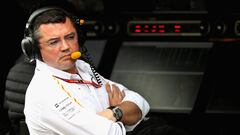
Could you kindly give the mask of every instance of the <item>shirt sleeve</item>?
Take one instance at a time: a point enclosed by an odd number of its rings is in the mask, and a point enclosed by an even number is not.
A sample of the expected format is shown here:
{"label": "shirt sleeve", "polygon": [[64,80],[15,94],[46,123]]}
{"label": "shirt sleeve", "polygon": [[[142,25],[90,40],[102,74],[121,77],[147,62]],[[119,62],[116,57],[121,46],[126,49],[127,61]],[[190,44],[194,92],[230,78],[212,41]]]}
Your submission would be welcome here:
{"label": "shirt sleeve", "polygon": [[122,123],[120,122],[116,123],[96,114],[96,113],[86,110],[78,105],[74,103],[69,99],[67,99],[60,105],[59,103],[57,106],[53,107],[46,106],[46,104],[38,104],[40,105],[34,104],[37,106],[43,106],[41,107],[31,107],[31,114],[27,114],[27,118],[26,121],[29,128],[30,126],[30,133],[37,134],[42,134],[42,135],[46,134],[56,133],[60,135],[116,135],[126,135],[126,130]]}
{"label": "shirt sleeve", "polygon": [[129,126],[125,126],[127,131],[132,131],[146,116],[150,109],[149,103],[147,102],[145,98],[136,92],[132,90],[130,90],[121,84],[105,79],[105,80],[111,84],[116,84],[119,88],[120,90],[125,92],[125,96],[123,100],[123,102],[125,101],[129,101],[134,103],[138,106],[142,113],[142,117],[140,121],[138,121],[135,125]]}
{"label": "shirt sleeve", "polygon": [[[125,128],[121,122],[119,123],[115,123],[111,121],[92,112],[81,109],[77,106],[72,106],[71,108],[67,107],[66,110],[56,114],[56,110],[49,111],[47,116],[44,116],[43,119],[44,124],[47,125],[54,130],[64,135],[77,135],[81,134],[88,135],[123,135],[127,134]],[[74,110],[72,112],[68,111],[70,110]],[[66,118],[66,115],[70,115],[68,116]],[[50,114],[52,114],[53,115],[48,115]]]}
{"label": "shirt sleeve", "polygon": [[[135,125],[129,126],[125,126],[126,130],[128,131],[132,131],[141,121],[142,120],[145,118],[150,109],[149,103],[148,103],[144,97],[136,92],[137,91],[130,90],[122,84],[112,81],[103,77],[104,76],[99,75],[99,76],[101,79],[104,86],[107,82],[111,84],[116,84],[119,88],[120,90],[125,92],[125,96],[123,100],[124,101],[129,101],[134,103],[138,106],[142,113],[142,119],[139,120]],[[85,66],[84,70],[89,72],[89,74],[92,74],[89,64],[85,63],[86,64],[86,68]]]}

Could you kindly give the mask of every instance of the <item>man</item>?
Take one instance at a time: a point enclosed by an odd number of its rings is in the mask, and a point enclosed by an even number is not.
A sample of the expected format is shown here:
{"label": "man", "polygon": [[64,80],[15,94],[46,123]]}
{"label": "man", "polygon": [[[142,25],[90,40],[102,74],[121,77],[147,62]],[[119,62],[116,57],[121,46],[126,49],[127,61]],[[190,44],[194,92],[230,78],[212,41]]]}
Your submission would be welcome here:
{"label": "man", "polygon": [[26,26],[26,31],[24,39],[22,41],[22,48],[24,53],[31,59],[36,60],[36,64],[35,73],[29,85],[26,93],[24,113],[29,131],[31,135],[39,134],[44,135],[54,134],[71,135],[125,135],[127,131],[132,131],[145,117],[149,110],[149,105],[143,97],[137,93],[128,89],[122,85],[107,79],[96,73],[90,64],[77,58],[80,57],[80,50],[82,45],[81,32],[78,27],[74,17],[62,9],[56,8],[43,8],[34,12],[30,17]]}

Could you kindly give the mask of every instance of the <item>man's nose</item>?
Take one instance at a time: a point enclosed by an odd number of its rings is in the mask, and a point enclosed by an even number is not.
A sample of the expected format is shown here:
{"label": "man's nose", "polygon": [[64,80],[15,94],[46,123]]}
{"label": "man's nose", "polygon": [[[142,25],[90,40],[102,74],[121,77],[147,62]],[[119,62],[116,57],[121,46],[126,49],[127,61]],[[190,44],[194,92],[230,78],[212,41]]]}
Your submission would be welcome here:
{"label": "man's nose", "polygon": [[62,49],[64,50],[69,48],[69,44],[66,40],[62,40]]}

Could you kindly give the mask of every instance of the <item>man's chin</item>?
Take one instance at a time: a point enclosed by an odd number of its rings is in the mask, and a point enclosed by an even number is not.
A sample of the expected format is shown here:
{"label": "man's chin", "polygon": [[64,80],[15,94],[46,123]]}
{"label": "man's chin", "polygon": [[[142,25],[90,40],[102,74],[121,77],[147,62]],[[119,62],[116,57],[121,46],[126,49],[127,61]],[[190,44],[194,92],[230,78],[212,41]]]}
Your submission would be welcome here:
{"label": "man's chin", "polygon": [[61,66],[61,70],[66,71],[73,69],[74,66],[75,68],[75,64],[65,64]]}

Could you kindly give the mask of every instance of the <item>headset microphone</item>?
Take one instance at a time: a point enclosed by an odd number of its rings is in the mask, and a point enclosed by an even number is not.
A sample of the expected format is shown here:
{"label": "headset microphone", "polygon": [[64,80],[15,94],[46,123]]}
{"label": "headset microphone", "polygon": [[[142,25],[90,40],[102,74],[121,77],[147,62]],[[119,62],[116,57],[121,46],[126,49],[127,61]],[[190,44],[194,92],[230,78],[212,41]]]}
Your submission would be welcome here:
{"label": "headset microphone", "polygon": [[71,55],[72,60],[73,59],[77,59],[81,57],[81,52],[77,51],[78,52],[73,52]]}

